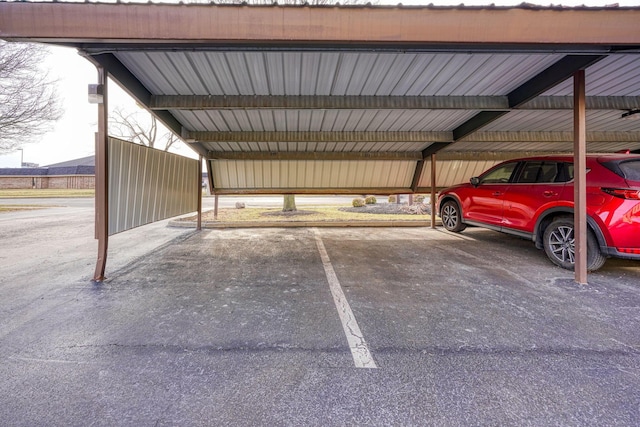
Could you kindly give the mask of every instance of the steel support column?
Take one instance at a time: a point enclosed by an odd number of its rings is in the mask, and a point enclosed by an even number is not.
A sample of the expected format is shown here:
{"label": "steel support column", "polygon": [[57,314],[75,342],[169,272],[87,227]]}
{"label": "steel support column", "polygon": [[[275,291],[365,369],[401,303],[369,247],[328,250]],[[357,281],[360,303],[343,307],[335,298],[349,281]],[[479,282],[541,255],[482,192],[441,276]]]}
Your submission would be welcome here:
{"label": "steel support column", "polygon": [[202,168],[203,156],[200,154],[198,164],[198,183],[197,190],[198,188],[197,203],[197,223],[196,230],[199,231],[203,228],[201,227],[202,219]]}
{"label": "steel support column", "polygon": [[109,207],[108,200],[108,98],[108,90],[107,86],[108,78],[108,72],[102,67],[98,65],[98,84],[102,86],[102,102],[98,104],[98,131],[96,135],[95,160],[95,237],[98,241],[98,255],[94,274],[93,281],[99,283],[105,279],[105,271],[107,258],[108,246],[109,223],[108,212]]}
{"label": "steel support column", "polygon": [[585,92],[585,70],[580,70],[574,73],[574,179],[574,201],[575,205],[574,212],[575,263],[575,281],[580,284],[587,284],[587,224],[586,201],[586,115]]}
{"label": "steel support column", "polygon": [[434,229],[436,228],[436,153],[431,154],[431,193],[430,197],[431,213],[431,228]]}

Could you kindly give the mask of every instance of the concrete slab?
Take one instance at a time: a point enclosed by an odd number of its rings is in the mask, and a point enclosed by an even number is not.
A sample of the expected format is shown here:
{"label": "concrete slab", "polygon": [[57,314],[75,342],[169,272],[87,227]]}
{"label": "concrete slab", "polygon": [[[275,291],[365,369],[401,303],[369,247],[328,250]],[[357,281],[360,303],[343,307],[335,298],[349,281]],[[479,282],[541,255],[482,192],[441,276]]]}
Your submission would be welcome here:
{"label": "concrete slab", "polygon": [[[343,291],[379,368],[356,369],[334,304],[312,229],[242,229],[193,231],[143,227],[115,242],[114,268],[103,286],[90,286],[73,259],[67,259],[63,249],[54,256],[66,263],[69,274],[45,283],[37,273],[37,283],[4,265],[0,288],[2,318],[11,320],[0,329],[0,425],[590,425],[636,425],[640,412],[640,263],[611,259],[601,271],[590,275],[587,287],[574,284],[572,273],[555,267],[531,243],[486,230],[470,229],[459,235],[426,229],[317,229]],[[167,232],[171,235],[124,261],[122,249]]]}

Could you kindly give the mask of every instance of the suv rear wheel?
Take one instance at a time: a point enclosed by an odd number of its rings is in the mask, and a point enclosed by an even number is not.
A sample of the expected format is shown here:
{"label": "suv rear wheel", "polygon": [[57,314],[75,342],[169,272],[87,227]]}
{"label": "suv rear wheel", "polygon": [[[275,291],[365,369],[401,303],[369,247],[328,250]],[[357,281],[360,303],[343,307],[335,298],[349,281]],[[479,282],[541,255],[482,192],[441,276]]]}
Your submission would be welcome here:
{"label": "suv rear wheel", "polygon": [[443,204],[440,214],[443,225],[448,231],[456,232],[460,232],[464,230],[466,226],[462,221],[462,214],[460,209],[457,203],[453,201],[449,200]]}
{"label": "suv rear wheel", "polygon": [[[544,231],[543,240],[543,246],[546,254],[551,261],[562,268],[573,270],[575,265],[575,249],[574,226],[573,218],[564,216],[556,219],[551,222]],[[597,240],[591,230],[587,230],[587,269],[590,271],[595,271],[604,265],[606,258],[600,251]]]}

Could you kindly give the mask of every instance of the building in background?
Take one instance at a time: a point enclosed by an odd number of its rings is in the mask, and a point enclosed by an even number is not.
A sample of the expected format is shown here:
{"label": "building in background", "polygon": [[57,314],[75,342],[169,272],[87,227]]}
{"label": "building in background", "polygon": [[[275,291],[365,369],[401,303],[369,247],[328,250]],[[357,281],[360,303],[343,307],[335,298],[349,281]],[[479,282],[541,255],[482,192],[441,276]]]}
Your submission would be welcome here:
{"label": "building in background", "polygon": [[0,189],[91,189],[95,188],[95,155],[41,167],[4,168],[0,168]]}

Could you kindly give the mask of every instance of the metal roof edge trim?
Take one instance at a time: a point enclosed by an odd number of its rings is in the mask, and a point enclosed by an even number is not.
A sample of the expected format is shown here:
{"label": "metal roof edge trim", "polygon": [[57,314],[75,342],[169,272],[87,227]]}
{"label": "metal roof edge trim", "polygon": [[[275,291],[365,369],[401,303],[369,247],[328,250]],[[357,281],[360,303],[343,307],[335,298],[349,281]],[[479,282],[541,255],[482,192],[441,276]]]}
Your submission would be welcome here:
{"label": "metal roof edge trim", "polygon": [[[368,7],[364,8],[338,7],[241,6],[117,3],[46,3],[0,2],[0,37],[18,40],[22,39],[39,40],[57,43],[85,43],[91,41],[119,43],[142,41],[149,43],[168,41],[172,43],[221,41],[302,42],[426,43],[523,44],[591,44],[600,45],[615,44],[634,45],[640,43],[640,33],[636,32],[640,8],[536,8],[524,7],[486,8],[466,7],[440,8]],[[535,31],[522,31],[530,26],[535,21]]]}
{"label": "metal roof edge trim", "polygon": [[[334,9],[405,9],[418,10],[422,9],[433,10],[507,10],[511,9],[568,11],[575,10],[597,11],[604,10],[640,10],[640,6],[620,6],[616,4],[600,6],[589,6],[585,5],[573,6],[567,6],[560,4],[543,5],[525,2],[514,5],[496,5],[492,3],[484,5],[467,5],[463,3],[456,5],[435,5],[431,3],[422,5],[406,5],[401,2],[394,4],[340,4],[339,2],[326,4],[280,4],[276,1],[270,4],[251,4],[246,2],[238,3],[217,3],[213,1],[206,3],[187,2],[181,1],[177,3],[142,1],[115,2],[119,6],[160,6],[183,7],[209,7],[232,8],[269,8],[292,9]],[[114,5],[114,2],[100,1],[90,2],[81,0],[60,2],[56,1],[0,0],[0,3],[57,4],[79,4],[102,5]]]}

